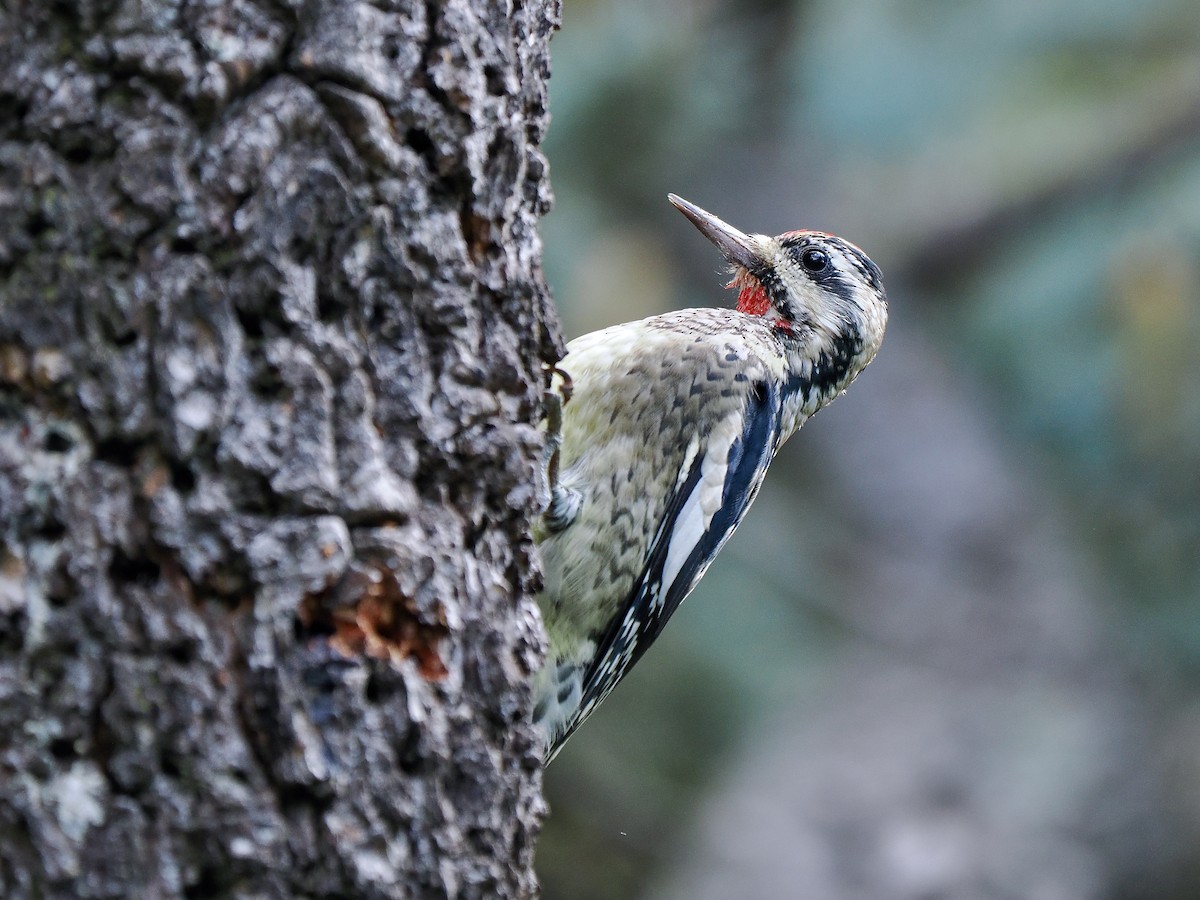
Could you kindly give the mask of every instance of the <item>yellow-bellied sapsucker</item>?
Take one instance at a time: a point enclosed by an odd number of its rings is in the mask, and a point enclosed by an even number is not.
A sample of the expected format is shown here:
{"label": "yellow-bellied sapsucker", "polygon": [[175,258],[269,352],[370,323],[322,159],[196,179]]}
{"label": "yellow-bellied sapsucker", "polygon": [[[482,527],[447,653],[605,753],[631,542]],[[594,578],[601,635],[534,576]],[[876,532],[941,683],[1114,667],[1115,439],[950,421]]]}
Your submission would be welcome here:
{"label": "yellow-bellied sapsucker", "polygon": [[793,231],[774,237],[746,234],[672,194],[668,199],[725,255],[738,293],[736,309],[688,309],[611,327],[573,340],[558,367],[571,394],[550,411],[550,501],[537,532],[546,581],[539,600],[549,640],[548,660],[536,679],[534,721],[544,733],[546,762],[639,659],[707,569],[753,502],[774,454],[808,417],[840,394],[874,357],[884,335],[888,307],[879,269],[860,249],[838,237],[815,231]]}

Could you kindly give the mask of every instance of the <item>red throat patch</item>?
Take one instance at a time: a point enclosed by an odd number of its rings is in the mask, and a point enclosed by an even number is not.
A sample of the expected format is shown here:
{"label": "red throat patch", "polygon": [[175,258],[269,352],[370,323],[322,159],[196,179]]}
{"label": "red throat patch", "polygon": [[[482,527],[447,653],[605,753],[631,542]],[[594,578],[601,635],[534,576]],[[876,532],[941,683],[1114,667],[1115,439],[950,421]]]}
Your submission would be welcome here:
{"label": "red throat patch", "polygon": [[736,310],[750,315],[761,316],[765,315],[770,308],[770,302],[762,284],[744,268],[739,268],[733,279],[725,286],[729,289],[738,289],[739,293],[736,305]]}

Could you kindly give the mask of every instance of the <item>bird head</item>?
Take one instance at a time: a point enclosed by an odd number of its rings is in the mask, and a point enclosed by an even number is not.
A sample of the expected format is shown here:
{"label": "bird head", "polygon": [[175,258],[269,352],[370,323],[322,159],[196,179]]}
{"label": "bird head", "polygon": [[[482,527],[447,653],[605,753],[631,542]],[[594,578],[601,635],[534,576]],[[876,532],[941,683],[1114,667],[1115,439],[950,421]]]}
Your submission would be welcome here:
{"label": "bird head", "polygon": [[787,232],[777,236],[745,234],[719,218],[672,193],[667,199],[716,245],[731,266],[732,278],[727,287],[738,290],[737,310],[749,315],[765,317],[784,344],[811,360],[810,370],[815,377],[818,365],[824,369],[820,376],[835,390],[843,389],[871,360],[881,344],[887,319],[887,301],[880,270],[858,247],[838,237],[821,232],[804,230]]}

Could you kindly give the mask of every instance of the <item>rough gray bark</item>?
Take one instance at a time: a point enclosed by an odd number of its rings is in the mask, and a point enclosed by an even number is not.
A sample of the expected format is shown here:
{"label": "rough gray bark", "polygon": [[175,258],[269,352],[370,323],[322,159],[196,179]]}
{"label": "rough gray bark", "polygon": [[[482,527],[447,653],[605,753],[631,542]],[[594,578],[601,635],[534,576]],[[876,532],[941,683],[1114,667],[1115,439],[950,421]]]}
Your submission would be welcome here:
{"label": "rough gray bark", "polygon": [[558,14],[555,2],[282,0],[7,0],[0,17],[0,897],[511,897],[535,893],[531,844],[542,814],[538,757],[523,715],[541,640],[530,586],[541,363],[559,344],[541,272],[537,220],[549,197],[540,143],[546,124],[547,43]]}

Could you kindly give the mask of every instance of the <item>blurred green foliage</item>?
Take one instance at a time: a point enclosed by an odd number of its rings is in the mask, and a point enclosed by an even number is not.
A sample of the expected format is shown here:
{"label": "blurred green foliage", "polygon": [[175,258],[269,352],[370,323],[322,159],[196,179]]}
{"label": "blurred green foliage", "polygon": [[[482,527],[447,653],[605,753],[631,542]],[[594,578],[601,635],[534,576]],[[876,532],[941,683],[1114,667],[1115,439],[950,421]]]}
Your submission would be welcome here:
{"label": "blurred green foliage", "polygon": [[[1192,697],[1200,683],[1200,22],[1194,0],[1117,4],[1088,0],[800,0],[796,1],[566,0],[563,31],[553,40],[552,123],[548,145],[557,204],[544,226],[548,272],[569,336],[670,308],[722,302],[720,261],[663,200],[673,190],[752,232],[811,226],[844,234],[868,250],[885,271],[895,317],[910,320],[945,353],[988,411],[1005,453],[1031,467],[1115,596],[1124,649],[1165,692]],[[548,898],[638,897],[667,858],[709,781],[746,741],[782,686],[817,685],[846,627],[833,613],[840,587],[820,565],[854,523],[821,504],[821,471],[809,461],[771,479],[746,524],[655,648],[572,742],[546,776],[553,813],[540,843],[539,866]]]}

